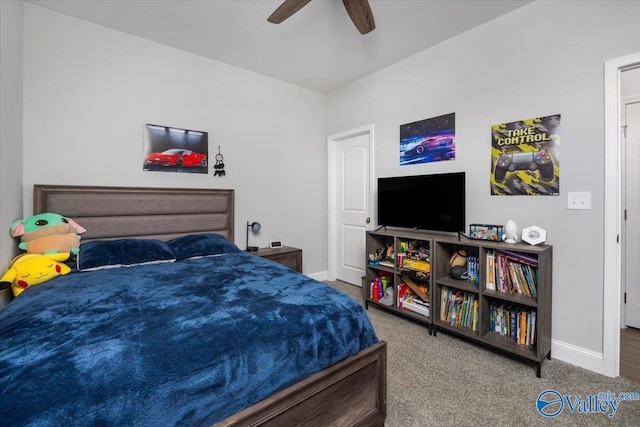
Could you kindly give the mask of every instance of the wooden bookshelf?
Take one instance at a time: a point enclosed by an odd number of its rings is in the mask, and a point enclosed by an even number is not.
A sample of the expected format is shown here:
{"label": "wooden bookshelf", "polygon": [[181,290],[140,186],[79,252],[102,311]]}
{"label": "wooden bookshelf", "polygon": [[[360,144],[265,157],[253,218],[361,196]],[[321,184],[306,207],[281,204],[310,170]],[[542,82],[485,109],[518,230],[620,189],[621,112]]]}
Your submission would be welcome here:
{"label": "wooden bookshelf", "polygon": [[[537,377],[541,376],[542,361],[551,357],[552,249],[551,245],[533,246],[521,243],[509,244],[505,243],[435,235],[408,230],[381,230],[367,232],[366,245],[367,256],[393,244],[393,256],[383,265],[373,265],[367,260],[366,275],[363,281],[363,295],[367,309],[371,305],[424,324],[434,336],[441,330],[535,363]],[[397,307],[397,288],[407,278],[428,288],[429,317]],[[399,259],[401,242],[415,241],[417,247],[428,250],[429,273],[412,270],[402,270]],[[465,250],[468,256],[477,258],[477,283],[451,278],[449,262],[451,255],[461,249]],[[370,293],[370,284],[382,273],[393,277],[390,286],[394,287],[395,302],[391,305],[385,305],[373,298]],[[463,320],[471,320],[475,313],[476,320],[464,325],[451,320],[451,302],[447,305],[447,295],[458,298],[458,305],[467,301],[471,305],[455,314],[463,316]],[[501,277],[497,268],[493,273],[494,289],[489,288],[489,265],[501,267],[496,260],[496,254],[510,256],[511,268],[505,263]],[[506,282],[502,292],[498,280],[507,274],[513,274],[511,283]],[[477,301],[474,314],[472,301]],[[493,265],[488,262],[492,256],[494,260]]]}
{"label": "wooden bookshelf", "polygon": [[[393,248],[393,255],[384,263],[373,265],[367,257],[366,264],[366,274],[362,289],[365,306],[367,310],[370,304],[392,313],[412,320],[427,326],[431,335],[432,328],[432,310],[431,297],[432,293],[431,266],[431,259],[432,239],[421,233],[403,232],[399,234],[393,231],[368,231],[366,239],[366,254],[374,254],[380,249],[388,249],[391,244]],[[400,285],[407,282],[406,278],[414,284],[427,289],[427,303],[429,303],[429,316],[404,308],[398,307],[398,298],[397,291]],[[394,299],[392,305],[386,305],[380,301],[376,301],[370,294],[370,283],[380,276],[380,272],[392,274],[392,280],[390,284],[393,288]],[[403,266],[398,261],[398,255],[403,242],[415,242],[415,247],[411,248],[416,252],[420,252],[423,259],[418,261],[422,267],[428,262],[429,272]]]}
{"label": "wooden bookshelf", "polygon": [[[452,238],[435,238],[433,243],[435,268],[434,293],[435,312],[439,314],[441,292],[446,288],[455,287],[468,292],[478,293],[479,303],[478,330],[472,333],[465,329],[456,328],[444,322],[438,317],[434,317],[434,336],[438,329],[446,330],[473,340],[479,343],[533,362],[536,367],[536,375],[540,378],[542,361],[546,358],[550,359],[551,347],[552,252],[552,245],[539,245],[533,246],[521,243],[509,244],[500,242]],[[529,275],[518,276],[525,286],[528,278],[535,286],[535,296],[526,295],[515,290],[500,291],[498,270],[494,270],[495,289],[488,289],[488,257],[504,251],[515,257],[520,256],[527,259],[527,264],[532,265],[528,271]],[[478,257],[479,279],[477,286],[464,281],[452,279],[449,274],[449,259],[454,252],[460,248]],[[500,332],[495,331],[495,321],[492,317],[492,312],[500,311],[497,307],[504,308],[503,312],[516,313],[515,325],[511,317],[508,322],[509,326],[502,326]],[[517,314],[524,311],[524,317],[530,321],[523,330],[529,332],[527,344],[518,344],[518,321]],[[530,313],[534,313],[535,320],[531,321]],[[500,325],[508,320],[503,318]],[[454,282],[463,282],[458,285]],[[519,262],[514,259],[513,263]]]}

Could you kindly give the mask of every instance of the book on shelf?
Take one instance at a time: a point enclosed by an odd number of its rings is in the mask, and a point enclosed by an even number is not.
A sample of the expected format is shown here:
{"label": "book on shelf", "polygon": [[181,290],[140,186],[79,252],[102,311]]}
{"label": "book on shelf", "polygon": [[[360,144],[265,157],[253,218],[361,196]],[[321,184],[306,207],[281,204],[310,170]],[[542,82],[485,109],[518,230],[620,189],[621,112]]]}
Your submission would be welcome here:
{"label": "book on shelf", "polygon": [[408,282],[398,285],[397,298],[397,302],[396,304],[397,308],[408,310],[429,317],[430,315],[430,302],[428,296],[428,288],[421,285],[417,285],[408,278],[403,276],[403,278],[408,280]]}
{"label": "book on shelf", "polygon": [[430,307],[428,302],[424,302],[419,298],[415,296],[407,296],[402,303],[402,308],[429,317],[430,315]]}
{"label": "book on shelf", "polygon": [[531,338],[529,343],[532,348],[535,344],[535,340],[536,320],[536,311],[531,311],[531,324],[530,322]]}
{"label": "book on shelf", "polygon": [[495,252],[492,250],[488,250],[486,254],[486,260],[487,266],[486,271],[487,275],[486,280],[486,289],[491,290],[496,290],[496,273],[495,256]]}
{"label": "book on shelf", "polygon": [[538,265],[538,261],[536,257],[524,253],[511,251],[507,250],[499,249],[495,251],[496,253],[513,260],[517,262],[524,263],[537,267]]}
{"label": "book on shelf", "polygon": [[413,270],[428,273],[431,271],[430,261],[416,260],[405,258],[402,263],[402,270]]}
{"label": "book on shelf", "polygon": [[479,284],[479,261],[478,257],[470,254],[467,258],[467,263],[468,281],[473,284]]}
{"label": "book on shelf", "polygon": [[477,299],[474,301],[473,302],[473,310],[472,325],[472,329],[473,331],[477,331],[478,313],[478,307],[479,303]]}
{"label": "book on shelf", "polygon": [[489,331],[496,333],[512,341],[518,345],[526,346],[532,350],[535,346],[536,311],[524,308],[516,304],[494,301],[489,305]]}
{"label": "book on shelf", "polygon": [[475,331],[477,330],[478,302],[476,294],[449,288],[444,286],[441,291],[441,301],[440,320],[454,327],[465,327]]}
{"label": "book on shelf", "polygon": [[405,296],[409,294],[409,288],[407,284],[406,283],[402,283],[397,286],[397,304],[396,304],[398,308],[403,308],[403,303]]}
{"label": "book on shelf", "polygon": [[537,269],[527,264],[523,264],[522,267],[525,277],[525,279],[528,284],[531,295],[534,299],[537,297]]}
{"label": "book on shelf", "polygon": [[526,289],[523,284],[513,263],[507,262],[508,273],[514,286],[516,293],[527,295]]}
{"label": "book on shelf", "polygon": [[[537,298],[537,265],[534,265],[531,257],[527,257],[524,262],[519,258],[509,255],[512,253],[505,254],[504,251],[495,251],[493,263],[494,264],[496,281],[495,282],[496,290],[507,293],[515,294],[519,294],[533,298]],[[491,289],[488,280],[487,282],[487,289]],[[487,254],[487,264],[489,264],[489,254]]]}

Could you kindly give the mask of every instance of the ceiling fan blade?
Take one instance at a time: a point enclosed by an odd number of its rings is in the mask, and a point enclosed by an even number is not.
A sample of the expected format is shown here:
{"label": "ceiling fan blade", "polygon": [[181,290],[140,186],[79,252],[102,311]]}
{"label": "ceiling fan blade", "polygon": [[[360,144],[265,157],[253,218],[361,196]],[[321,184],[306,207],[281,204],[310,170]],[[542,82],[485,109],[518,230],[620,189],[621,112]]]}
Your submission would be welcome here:
{"label": "ceiling fan blade", "polygon": [[375,21],[368,0],[343,0],[343,3],[351,19],[356,27],[362,35],[369,33],[375,29]]}
{"label": "ceiling fan blade", "polygon": [[294,14],[312,0],[285,0],[269,17],[267,20],[272,23],[277,24],[282,22]]}

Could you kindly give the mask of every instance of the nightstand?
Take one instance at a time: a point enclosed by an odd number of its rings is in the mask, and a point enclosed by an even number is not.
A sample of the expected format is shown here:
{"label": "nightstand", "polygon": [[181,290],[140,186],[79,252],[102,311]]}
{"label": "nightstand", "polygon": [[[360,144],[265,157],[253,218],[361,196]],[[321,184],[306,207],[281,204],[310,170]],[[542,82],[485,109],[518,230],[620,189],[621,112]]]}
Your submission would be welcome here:
{"label": "nightstand", "polygon": [[262,248],[257,251],[251,253],[261,257],[269,259],[292,269],[298,272],[302,273],[302,250],[297,248],[285,246],[280,248]]}
{"label": "nightstand", "polygon": [[4,282],[0,284],[0,310],[4,309],[11,301],[13,299],[13,295],[10,283]]}

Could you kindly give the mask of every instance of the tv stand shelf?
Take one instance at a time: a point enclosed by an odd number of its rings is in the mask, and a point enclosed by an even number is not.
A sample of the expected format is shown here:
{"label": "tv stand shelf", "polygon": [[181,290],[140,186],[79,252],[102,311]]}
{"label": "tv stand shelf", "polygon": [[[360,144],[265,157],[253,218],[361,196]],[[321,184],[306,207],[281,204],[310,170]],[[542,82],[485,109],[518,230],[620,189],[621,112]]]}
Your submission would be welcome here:
{"label": "tv stand shelf", "polygon": [[[403,317],[407,318],[427,326],[431,335],[432,328],[431,309],[429,305],[429,315],[412,311],[405,306],[404,308],[398,306],[398,288],[408,280],[414,285],[420,286],[427,290],[426,294],[431,295],[432,289],[431,271],[427,272],[408,268],[401,268],[397,261],[398,248],[410,242],[415,242],[415,249],[420,249],[427,252],[424,256],[429,256],[432,242],[430,238],[425,239],[424,235],[420,233],[405,232],[400,234],[384,229],[367,232],[366,243],[367,253],[374,253],[380,249],[386,249],[393,246],[391,259],[387,260],[390,266],[384,265],[372,265],[367,258],[366,274],[362,289],[365,306],[368,310],[369,304]],[[391,280],[389,284],[393,289],[393,299],[390,306],[380,301],[376,301],[370,294],[370,285],[373,280],[380,277],[381,273],[391,275]],[[424,266],[424,261],[418,263]],[[429,300],[425,302],[430,304]]]}
{"label": "tv stand shelf", "polygon": [[[393,246],[389,266],[371,265],[368,258],[362,292],[366,308],[370,305],[421,323],[428,327],[430,335],[436,336],[438,330],[445,331],[535,364],[537,377],[541,377],[541,366],[545,358],[551,359],[552,245],[509,244],[501,242],[468,239],[464,237],[445,236],[400,229],[381,229],[367,232],[366,243],[367,255]],[[428,291],[429,316],[398,307],[397,288],[408,280]],[[477,283],[451,278],[449,261],[452,255],[458,250],[464,250],[468,256],[477,258]],[[400,267],[402,250],[409,243],[413,243],[428,258],[429,271],[405,271]],[[382,275],[392,278],[388,286],[393,286],[394,300],[392,305],[371,297],[370,283]]]}

